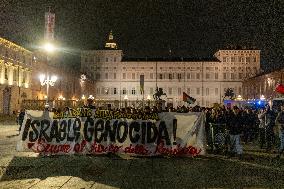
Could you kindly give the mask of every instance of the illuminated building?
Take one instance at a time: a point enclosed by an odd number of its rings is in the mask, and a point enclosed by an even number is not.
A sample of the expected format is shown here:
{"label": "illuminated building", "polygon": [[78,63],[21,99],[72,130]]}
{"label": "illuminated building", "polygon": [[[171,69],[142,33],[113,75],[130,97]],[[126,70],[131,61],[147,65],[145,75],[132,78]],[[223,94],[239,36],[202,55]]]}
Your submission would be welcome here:
{"label": "illuminated building", "polygon": [[140,75],[144,75],[145,81],[144,88],[144,99],[150,95],[151,99],[155,91],[156,87],[162,88],[167,95],[165,99],[168,106],[175,106],[186,105],[182,100],[183,91],[196,99],[195,105],[205,106],[207,107],[211,106],[215,103],[223,103],[224,91],[228,88],[232,88],[236,96],[242,94],[242,81],[246,78],[256,75],[260,69],[260,50],[218,50],[211,59],[171,58],[128,58],[123,56],[123,51],[118,49],[111,33],[104,49],[100,50],[86,50],[81,52],[81,71],[85,73],[95,80],[96,88],[95,100],[99,101],[104,100],[117,107],[124,105],[124,98],[127,94],[128,105],[134,105],[143,99],[143,96],[140,91]]}
{"label": "illuminated building", "polygon": [[1,89],[0,96],[0,112],[6,114],[10,113],[14,110],[18,110],[20,108],[21,100],[31,97],[30,89],[29,91],[31,81],[30,79],[31,75],[32,59],[32,52],[31,52],[20,46],[5,39],[0,38],[0,91]]}

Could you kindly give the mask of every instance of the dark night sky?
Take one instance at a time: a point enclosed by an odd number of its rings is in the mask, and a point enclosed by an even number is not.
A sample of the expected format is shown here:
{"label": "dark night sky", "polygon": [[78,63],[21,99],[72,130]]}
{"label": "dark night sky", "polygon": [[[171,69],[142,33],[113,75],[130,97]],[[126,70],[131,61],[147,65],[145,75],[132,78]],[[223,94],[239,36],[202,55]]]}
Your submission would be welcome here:
{"label": "dark night sky", "polygon": [[56,16],[55,36],[60,45],[66,48],[64,57],[73,63],[79,62],[79,54],[81,49],[96,49],[102,47],[110,30],[112,29],[116,40],[126,56],[131,57],[156,57],[167,56],[170,47],[174,56],[193,57],[211,57],[219,49],[224,49],[230,46],[241,46],[249,48],[256,48],[261,50],[262,63],[263,69],[267,70],[284,65],[284,0],[177,0],[173,1],[169,0],[111,0],[55,0],[51,1],[43,0],[0,0],[0,36],[17,43],[31,50],[43,40],[44,26],[44,13],[50,5]]}

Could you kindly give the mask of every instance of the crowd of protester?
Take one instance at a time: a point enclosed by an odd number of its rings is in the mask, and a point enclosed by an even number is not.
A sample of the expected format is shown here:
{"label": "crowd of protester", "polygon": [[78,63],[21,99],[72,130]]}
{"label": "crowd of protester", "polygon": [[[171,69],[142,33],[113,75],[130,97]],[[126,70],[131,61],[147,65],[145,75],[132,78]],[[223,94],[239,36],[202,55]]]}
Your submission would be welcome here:
{"label": "crowd of protester", "polygon": [[[278,148],[279,152],[276,158],[279,158],[283,152],[284,146],[284,106],[281,106],[281,110],[279,112],[273,111],[270,108],[268,104],[265,108],[256,109],[246,108],[237,108],[239,107],[227,108],[223,107],[208,109],[205,110],[206,114],[206,120],[205,129],[207,138],[207,142],[210,147],[218,149],[221,147],[229,152],[229,155],[233,155],[237,154],[241,159],[243,151],[242,148],[242,144],[258,144],[260,149],[265,149],[266,152],[270,152],[274,149]],[[215,135],[219,136],[221,134],[221,139],[225,140],[220,142],[220,137],[216,139]]]}
{"label": "crowd of protester", "polygon": [[[238,155],[241,159],[243,152],[242,145],[247,144],[258,143],[260,149],[264,149],[269,152],[278,145],[279,152],[277,156],[278,159],[283,152],[284,146],[284,105],[279,112],[272,111],[268,105],[264,108],[259,109],[243,108],[239,108],[235,106],[232,108],[228,108],[224,106],[219,106],[212,108],[206,108],[198,106],[191,107],[179,106],[176,108],[170,107],[170,108],[159,106],[154,106],[152,107],[146,106],[142,108],[127,107],[113,110],[127,113],[144,114],[167,112],[176,112],[180,113],[197,112],[204,112],[205,116],[205,131],[207,144],[213,149],[221,150],[225,150],[229,156],[233,156]],[[69,106],[63,109],[57,108],[58,109],[52,108],[51,111],[68,113],[70,110]],[[19,113],[18,120],[20,125],[23,123],[25,109],[24,109]],[[99,107],[95,107],[90,100],[84,108],[98,109],[99,110],[105,108]],[[104,109],[111,109],[109,106]]]}

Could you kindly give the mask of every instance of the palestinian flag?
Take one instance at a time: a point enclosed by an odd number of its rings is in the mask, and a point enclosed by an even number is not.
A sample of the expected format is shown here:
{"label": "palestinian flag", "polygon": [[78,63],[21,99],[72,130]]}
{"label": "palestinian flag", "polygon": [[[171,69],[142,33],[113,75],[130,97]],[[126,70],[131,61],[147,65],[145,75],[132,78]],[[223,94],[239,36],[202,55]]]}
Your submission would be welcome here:
{"label": "palestinian flag", "polygon": [[188,95],[184,92],[183,93],[183,101],[186,102],[190,104],[194,104],[196,100],[196,99]]}

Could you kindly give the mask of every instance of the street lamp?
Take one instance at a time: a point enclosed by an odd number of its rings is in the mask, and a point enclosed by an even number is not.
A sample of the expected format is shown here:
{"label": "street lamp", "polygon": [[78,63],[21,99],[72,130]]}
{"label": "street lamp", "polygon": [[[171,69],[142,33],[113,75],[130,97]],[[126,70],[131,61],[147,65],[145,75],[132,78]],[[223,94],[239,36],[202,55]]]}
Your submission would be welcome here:
{"label": "street lamp", "polygon": [[45,107],[47,108],[49,107],[48,100],[49,90],[49,86],[54,86],[55,82],[57,81],[57,77],[55,76],[51,76],[42,74],[41,76],[40,74],[40,82],[42,86],[46,85],[46,103]]}
{"label": "street lamp", "polygon": [[47,51],[49,53],[56,51],[55,50],[54,44],[53,46],[51,43],[46,43],[44,46],[45,51]]}
{"label": "street lamp", "polygon": [[126,94],[124,98],[125,102],[125,109],[127,107],[127,103],[128,97]]}
{"label": "street lamp", "polygon": [[150,102],[151,98],[149,94],[147,97],[147,101],[149,108],[150,106]]}
{"label": "street lamp", "polygon": [[265,99],[264,95],[261,95],[260,100],[264,101]]}

